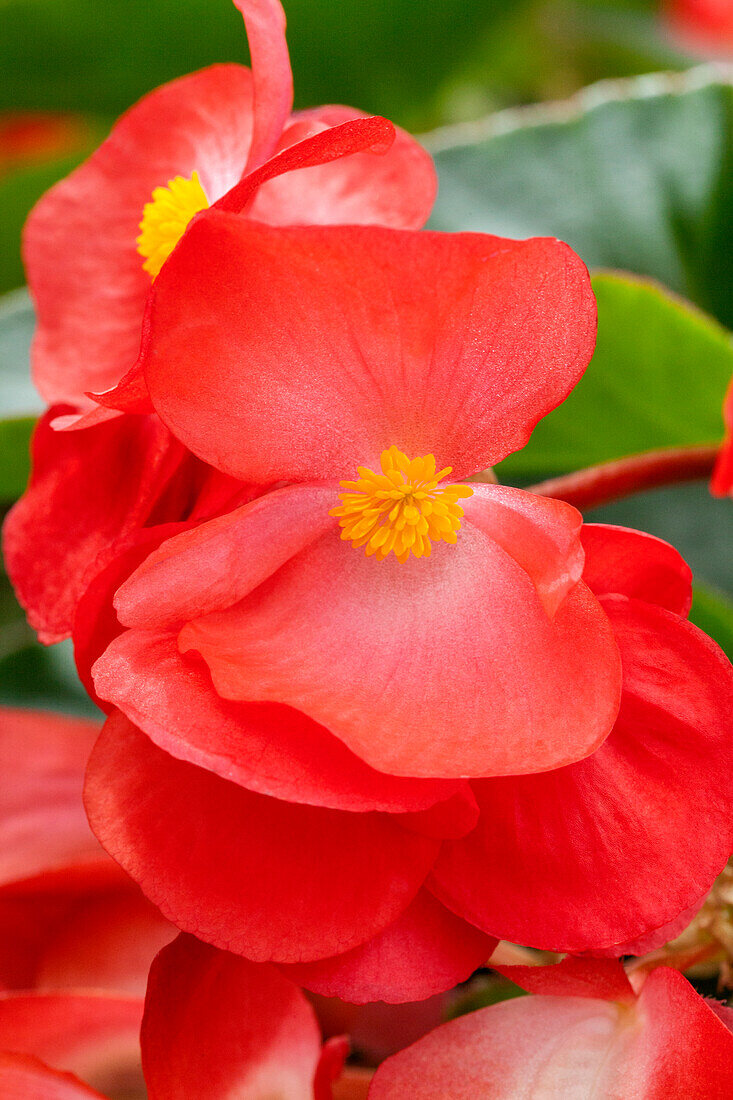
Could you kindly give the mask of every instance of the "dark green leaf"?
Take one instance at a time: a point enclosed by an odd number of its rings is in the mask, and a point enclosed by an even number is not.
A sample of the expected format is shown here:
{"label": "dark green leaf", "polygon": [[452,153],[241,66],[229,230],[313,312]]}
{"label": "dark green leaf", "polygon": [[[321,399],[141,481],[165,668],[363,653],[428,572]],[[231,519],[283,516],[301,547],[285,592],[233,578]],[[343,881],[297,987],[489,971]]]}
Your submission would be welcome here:
{"label": "dark green leaf", "polygon": [[733,87],[716,68],[702,68],[680,75],[658,75],[591,87],[567,103],[500,113],[481,122],[438,131],[427,140],[436,157],[441,186],[432,225],[446,230],[475,230],[519,238],[550,234],[567,241],[590,266],[617,268],[654,277],[733,327],[733,171]]}
{"label": "dark green leaf", "polygon": [[0,302],[0,417],[0,501],[11,501],[21,494],[27,481],[29,470],[29,442],[35,416],[42,412],[43,404],[30,382],[29,351],[34,322],[33,310],[26,292],[21,290],[5,296]]}

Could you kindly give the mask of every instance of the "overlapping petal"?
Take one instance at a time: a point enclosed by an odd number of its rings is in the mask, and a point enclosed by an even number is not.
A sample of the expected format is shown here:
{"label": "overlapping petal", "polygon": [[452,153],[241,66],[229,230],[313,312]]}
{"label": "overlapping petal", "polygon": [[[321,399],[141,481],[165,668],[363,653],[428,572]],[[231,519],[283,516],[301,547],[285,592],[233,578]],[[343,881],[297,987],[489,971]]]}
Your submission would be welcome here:
{"label": "overlapping petal", "polygon": [[660,539],[640,531],[610,525],[585,523],[579,535],[585,552],[583,579],[597,596],[618,594],[656,604],[685,618],[689,612],[692,600],[692,574],[690,568],[675,548]]}
{"label": "overlapping petal", "polygon": [[349,813],[289,803],[257,795],[162,752],[119,713],[109,719],[90,760],[85,799],[91,824],[107,849],[137,881],[168,918],[209,942],[257,961],[300,962],[342,953],[365,941],[393,922],[414,898],[436,856],[439,842],[401,828],[385,815]]}
{"label": "overlapping petal", "polygon": [[352,477],[359,465],[374,465],[382,450],[394,445],[411,456],[434,453],[439,466],[452,465],[456,478],[488,466],[525,443],[535,423],[565,397],[586,368],[595,341],[595,304],[585,267],[570,249],[554,240],[510,241],[479,235],[414,234],[371,227],[273,229],[213,210],[198,217],[156,281],[150,316],[150,339],[144,351],[145,372],[154,406],[179,438],[209,463],[237,477],[262,481]]}
{"label": "overlapping petal", "polygon": [[215,613],[187,624],[180,633],[180,648],[199,650],[209,666],[218,692],[228,699],[277,701],[296,707],[333,732],[371,766],[395,775],[452,777],[509,774],[555,767],[590,754],[609,732],[617,712],[620,672],[612,631],[599,605],[582,583],[573,588],[551,621],[527,572],[476,526],[465,524],[457,545],[437,544],[431,557],[412,561],[408,569],[391,557],[379,563],[346,547],[335,532],[328,533],[229,611]]}
{"label": "overlapping petal", "polygon": [[4,552],[7,568],[17,594],[41,640],[50,644],[71,633],[76,605],[97,566],[97,558],[117,539],[146,521],[186,456],[183,448],[156,417],[120,417],[82,432],[56,432],[50,426],[55,414],[53,410],[43,418],[36,429],[33,446],[33,471],[29,489],[11,511],[3,527]]}
{"label": "overlapping petal", "polygon": [[496,945],[495,940],[455,917],[426,890],[421,890],[413,902],[395,922],[365,944],[335,958],[285,967],[282,971],[300,985],[327,996],[337,996],[351,1003],[362,1003],[379,1000],[394,1003],[422,1000],[468,979],[475,969],[485,964]]}
{"label": "overlapping petal", "polygon": [[51,1069],[38,1059],[28,1055],[0,1052],[0,1087],[6,1100],[104,1100],[102,1094],[88,1087],[72,1074],[61,1073]]}
{"label": "overlapping petal", "polygon": [[142,1030],[143,1064],[150,1100],[177,1100],[182,1096],[212,1100],[228,1100],[233,1094],[257,1097],[276,1096],[286,1100],[313,1100],[313,1080],[322,1045],[315,1014],[300,990],[282,977],[274,966],[255,964],[200,943],[191,936],[182,935],[159,955],[152,966]]}
{"label": "overlapping petal", "polygon": [[252,79],[249,70],[237,65],[218,65],[181,78],[150,93],[123,116],[93,156],[43,197],[29,218],[24,235],[24,256],[39,323],[33,347],[34,379],[46,400],[83,406],[85,391],[103,391],[116,383],[135,362],[139,349],[142,319],[151,280],[135,247],[142,213],[154,190],[176,176],[190,177],[195,170],[209,199],[220,197],[240,179],[247,160],[252,136]]}
{"label": "overlapping petal", "polygon": [[[369,1100],[400,1100],[407,1095],[423,1100],[536,1100],[561,1096],[581,1100],[595,1094],[607,1100],[667,1100],[671,1097],[695,1096],[703,1100],[725,1100],[733,1087],[733,1035],[714,1011],[678,972],[661,968],[650,975],[637,998],[627,998],[625,1004],[605,997],[599,989],[598,997],[563,995],[562,984],[552,993],[507,1001],[451,1021],[385,1062],[377,1072],[369,1092]],[[539,976],[552,985],[554,967],[536,968],[549,973]],[[592,982],[594,964],[584,964]]]}
{"label": "overlapping petal", "polygon": [[624,943],[665,924],[699,901],[725,863],[733,845],[731,797],[732,751],[728,723],[733,703],[729,665],[719,649],[701,631],[663,609],[619,596],[604,600],[622,656],[624,685],[619,717],[611,735],[591,757],[572,766],[538,775],[482,781],[471,784],[482,810],[479,825],[467,838],[445,844],[434,873],[436,894],[456,912],[491,933],[516,942],[560,950],[583,950]]}

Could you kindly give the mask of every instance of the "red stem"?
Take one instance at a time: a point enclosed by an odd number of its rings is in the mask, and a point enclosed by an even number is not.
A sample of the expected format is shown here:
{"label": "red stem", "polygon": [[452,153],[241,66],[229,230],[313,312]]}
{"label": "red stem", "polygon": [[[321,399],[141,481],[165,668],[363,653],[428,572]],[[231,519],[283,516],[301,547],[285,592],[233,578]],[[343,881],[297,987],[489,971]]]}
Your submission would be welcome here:
{"label": "red stem", "polygon": [[529,488],[529,492],[562,500],[582,510],[587,510],[639,492],[680,482],[707,478],[711,475],[719,448],[716,444],[659,450],[631,456],[544,481]]}

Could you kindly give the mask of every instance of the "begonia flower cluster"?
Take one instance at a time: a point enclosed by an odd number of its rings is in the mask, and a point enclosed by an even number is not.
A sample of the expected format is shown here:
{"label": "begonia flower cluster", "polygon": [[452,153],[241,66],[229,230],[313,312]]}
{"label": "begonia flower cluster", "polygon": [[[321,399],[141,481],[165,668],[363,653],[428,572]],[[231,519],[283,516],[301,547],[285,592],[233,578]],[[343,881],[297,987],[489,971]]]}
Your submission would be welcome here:
{"label": "begonia flower cluster", "polygon": [[[585,263],[559,240],[424,230],[437,187],[432,161],[416,141],[386,120],[334,105],[294,113],[284,18],[278,0],[235,0],[248,32],[253,67],[217,65],[157,89],[128,111],[93,156],[40,200],[25,229],[25,260],[38,318],[32,373],[50,408],[35,430],[32,483],[4,525],[5,558],[18,595],[43,642],[72,637],[81,680],[107,715],[104,726],[13,713],[3,750],[22,779],[0,816],[10,836],[0,891],[0,978],[8,990],[0,1019],[0,1084],[10,1096],[104,1096],[97,1039],[113,1045],[141,1022],[144,979],[154,955],[142,1025],[142,1070],[151,1100],[245,1095],[302,1098],[556,1095],[571,1072],[556,1047],[567,1028],[576,1036],[574,1097],[603,1079],[606,1097],[684,1095],[712,1057],[725,1090],[733,1084],[731,1021],[672,970],[626,972],[617,959],[658,948],[687,926],[733,851],[733,669],[718,646],[689,620],[692,573],[674,547],[644,532],[586,521],[571,504],[498,482],[493,471],[579,383],[596,347],[596,304]],[[504,971],[533,994],[454,1021],[386,1062],[373,1079],[344,1065],[346,1042],[323,1040],[303,990],[353,1003],[418,1001],[453,988],[487,963],[500,940],[575,956],[555,966]],[[530,1065],[546,1092],[518,1091]],[[686,1057],[669,1054],[685,1033],[693,1036]],[[72,1032],[91,1022],[78,1058]],[[30,912],[39,923],[14,949]]]}

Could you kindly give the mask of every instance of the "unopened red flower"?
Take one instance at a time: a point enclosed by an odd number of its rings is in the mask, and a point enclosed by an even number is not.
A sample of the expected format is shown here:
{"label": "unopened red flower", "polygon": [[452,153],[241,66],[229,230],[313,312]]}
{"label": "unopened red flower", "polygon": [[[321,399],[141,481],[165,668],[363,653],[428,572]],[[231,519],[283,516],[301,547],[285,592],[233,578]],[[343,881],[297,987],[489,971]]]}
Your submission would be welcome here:
{"label": "unopened red flower", "polygon": [[635,532],[583,525],[568,505],[506,487],[464,481],[525,442],[535,422],[562,399],[581,375],[594,347],[595,309],[587,273],[571,250],[555,241],[515,242],[473,235],[412,234],[371,228],[274,230],[216,211],[197,220],[155,282],[143,361],[145,382],[162,420],[200,457],[232,478],[282,486],[161,544],[120,589],[115,604],[128,631],[113,641],[94,670],[97,692],[117,707],[92,755],[87,806],[101,841],[176,925],[257,961],[276,961],[306,987],[355,1001],[416,999],[455,984],[488,956],[493,936],[559,950],[606,949],[649,934],[700,901],[733,848],[729,664],[713,643],[685,621],[690,602],[690,572],[671,546]]}
{"label": "unopened red flower", "polygon": [[733,1093],[733,1010],[702,998],[679,972],[665,968],[626,975],[620,962],[568,958],[556,966],[499,968],[533,996],[509,1000],[451,1021],[385,1062],[377,1071],[369,1091],[369,1100],[401,1100],[409,1095],[417,1100],[538,1100],[562,1096],[574,1100],[597,1096],[609,1100],[665,1100],[687,1096],[702,1100],[726,1100]]}
{"label": "unopened red flower", "polygon": [[[285,22],[279,0],[239,0],[249,36],[254,68],[220,64],[182,78],[151,92],[127,112],[88,161],[47,193],[31,214],[24,233],[24,258],[39,322],[32,349],[34,380],[53,407],[35,430],[31,487],[4,524],[6,564],[17,594],[42,642],[53,643],[72,633],[78,601],[92,579],[118,555],[140,543],[140,529],[215,513],[226,503],[249,500],[248,488],[219,476],[187,453],[153,414],[145,395],[131,391],[103,399],[114,407],[96,404],[89,394],[114,387],[134,365],[139,349],[146,300],[153,280],[196,212],[223,201],[246,217],[276,224],[349,222],[414,227],[422,225],[430,212],[437,185],[431,158],[405,133],[348,107],[328,106],[291,114],[292,82],[284,34]],[[53,430],[65,422],[78,428],[70,433]],[[120,416],[120,407],[137,415]]]}
{"label": "unopened red flower", "polygon": [[666,0],[664,7],[667,20],[674,33],[685,46],[701,53],[726,56],[733,53],[733,0]]}

